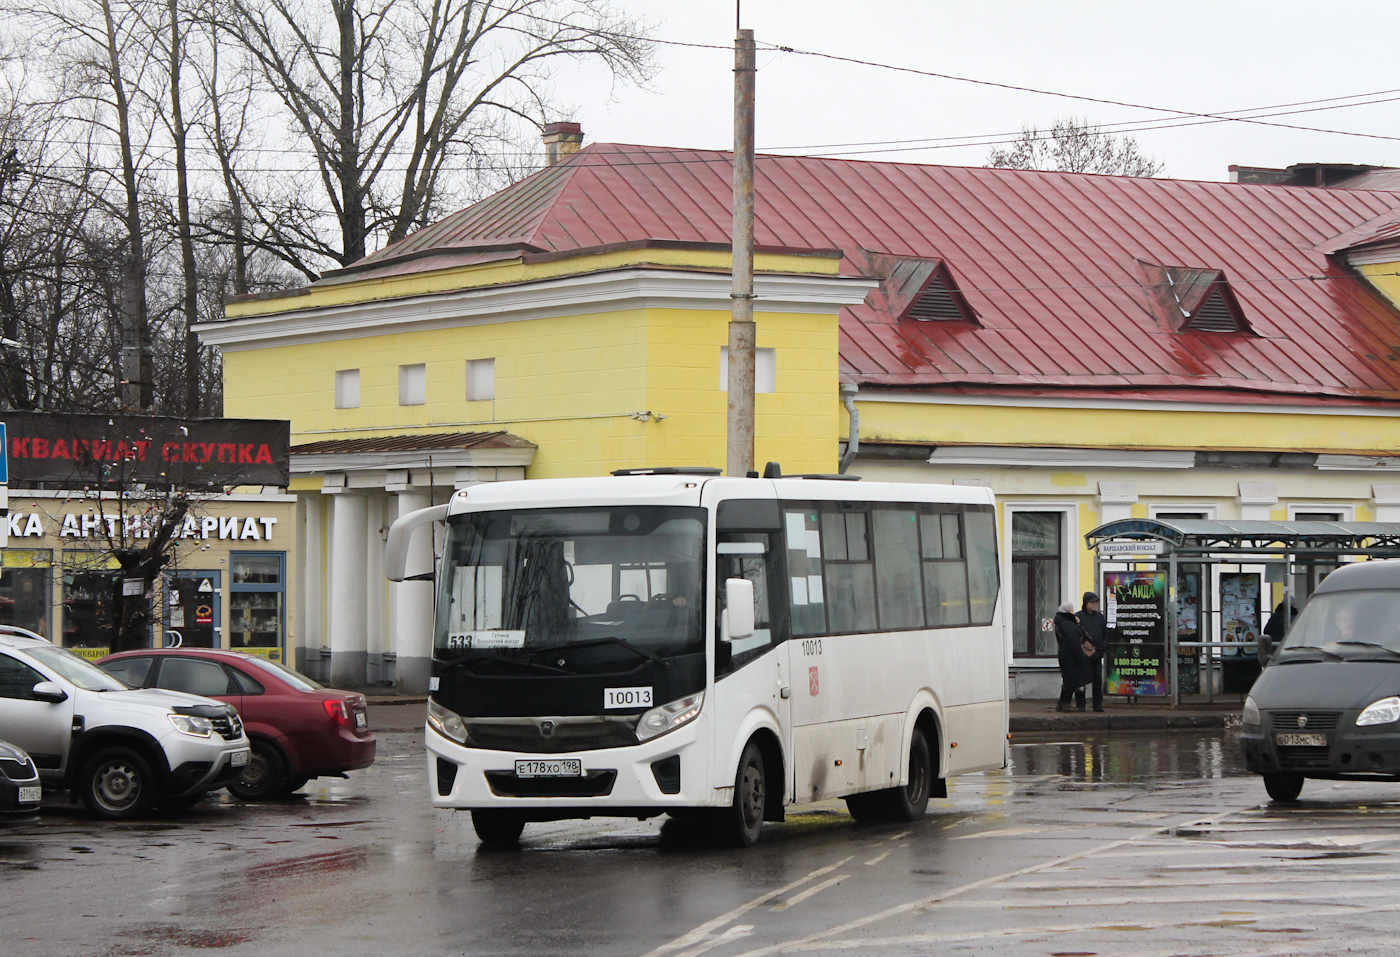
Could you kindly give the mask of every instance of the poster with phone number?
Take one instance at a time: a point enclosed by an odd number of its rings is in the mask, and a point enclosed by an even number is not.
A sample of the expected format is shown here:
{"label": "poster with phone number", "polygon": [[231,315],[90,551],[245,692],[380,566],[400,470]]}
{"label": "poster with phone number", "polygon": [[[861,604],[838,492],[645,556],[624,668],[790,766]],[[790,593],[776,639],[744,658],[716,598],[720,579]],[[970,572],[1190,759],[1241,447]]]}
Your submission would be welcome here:
{"label": "poster with phone number", "polygon": [[1105,613],[1111,636],[1107,658],[1106,693],[1116,695],[1164,696],[1169,692],[1166,656],[1166,570],[1104,572]]}

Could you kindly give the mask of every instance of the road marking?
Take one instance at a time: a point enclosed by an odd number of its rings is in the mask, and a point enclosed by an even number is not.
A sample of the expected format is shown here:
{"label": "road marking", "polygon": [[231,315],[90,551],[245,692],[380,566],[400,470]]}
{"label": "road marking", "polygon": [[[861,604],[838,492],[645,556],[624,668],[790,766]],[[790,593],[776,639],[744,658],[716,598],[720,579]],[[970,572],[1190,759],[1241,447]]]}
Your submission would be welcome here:
{"label": "road marking", "polygon": [[674,956],[677,957],[697,957],[705,952],[721,945],[747,937],[753,933],[754,927],[750,924],[736,924],[724,932],[713,937],[699,945]]}
{"label": "road marking", "polygon": [[869,866],[876,865],[884,860],[892,854],[894,847],[885,851],[874,858],[866,861],[864,865]]}
{"label": "road marking", "polygon": [[839,874],[819,884],[797,894],[785,901],[774,905],[770,910],[777,911],[784,910],[796,905],[816,894],[847,879],[849,875]]}
{"label": "road marking", "polygon": [[686,951],[686,957],[700,950],[690,951],[686,949],[711,939],[715,931],[737,919],[749,911],[836,870],[852,859],[853,854],[833,864],[812,871],[803,877],[782,887],[761,895],[731,910],[700,925],[686,934],[658,947],[647,953],[644,957],[659,957],[679,951]]}
{"label": "road marking", "polygon": [[1007,828],[985,831],[952,837],[953,840],[961,840],[990,837],[1009,837],[1040,833],[1052,830],[1060,830],[1064,828],[1023,827],[1019,828]]}

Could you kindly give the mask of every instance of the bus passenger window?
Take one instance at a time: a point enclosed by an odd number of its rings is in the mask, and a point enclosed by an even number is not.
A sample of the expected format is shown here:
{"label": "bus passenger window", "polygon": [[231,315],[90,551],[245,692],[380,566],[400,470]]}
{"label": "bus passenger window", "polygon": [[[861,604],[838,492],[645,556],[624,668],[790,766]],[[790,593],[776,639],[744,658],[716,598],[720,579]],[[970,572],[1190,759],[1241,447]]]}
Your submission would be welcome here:
{"label": "bus passenger window", "polygon": [[968,580],[966,564],[963,555],[960,512],[934,511],[921,514],[921,553],[923,560],[923,575],[927,606],[927,620],[930,627],[965,625],[969,623]]}
{"label": "bus passenger window", "polygon": [[964,515],[969,586],[969,601],[972,624],[986,625],[992,623],[999,590],[999,575],[994,510],[989,506],[967,506]]}
{"label": "bus passenger window", "polygon": [[791,590],[791,609],[792,633],[796,636],[825,635],[827,605],[822,574],[823,570],[822,539],[815,510],[785,510],[784,525],[786,536],[787,573]]}
{"label": "bus passenger window", "polygon": [[876,569],[876,594],[880,630],[920,629],[925,626],[924,598],[919,563],[919,531],[916,513],[912,508],[877,508],[872,513],[875,550],[879,557]]}

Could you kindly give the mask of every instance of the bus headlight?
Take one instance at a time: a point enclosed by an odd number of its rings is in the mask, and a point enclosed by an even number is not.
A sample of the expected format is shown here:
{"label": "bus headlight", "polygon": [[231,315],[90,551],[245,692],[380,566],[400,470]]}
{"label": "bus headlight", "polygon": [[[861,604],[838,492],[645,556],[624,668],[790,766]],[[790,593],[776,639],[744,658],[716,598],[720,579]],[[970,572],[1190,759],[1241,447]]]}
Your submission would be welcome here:
{"label": "bus headlight", "polygon": [[1392,696],[1377,701],[1366,707],[1357,718],[1355,724],[1359,726],[1375,725],[1392,723],[1400,719],[1400,697]]}
{"label": "bus headlight", "polygon": [[637,740],[641,742],[673,730],[691,721],[699,714],[703,703],[704,693],[700,692],[651,709],[643,714],[637,724],[636,733]]}
{"label": "bus headlight", "polygon": [[430,698],[428,702],[427,719],[429,724],[442,735],[461,744],[468,744],[469,740],[468,731],[461,717],[454,712],[442,706]]}
{"label": "bus headlight", "polygon": [[1242,719],[1242,724],[1248,726],[1256,726],[1261,724],[1262,720],[1260,710],[1252,696],[1247,696],[1243,706]]}

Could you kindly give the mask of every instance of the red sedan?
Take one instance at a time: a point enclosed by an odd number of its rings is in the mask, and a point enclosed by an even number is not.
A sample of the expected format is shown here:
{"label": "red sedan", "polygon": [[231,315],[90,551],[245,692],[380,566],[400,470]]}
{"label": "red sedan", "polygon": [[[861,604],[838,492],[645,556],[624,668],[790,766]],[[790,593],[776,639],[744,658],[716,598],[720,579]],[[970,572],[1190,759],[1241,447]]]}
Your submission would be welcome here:
{"label": "red sedan", "polygon": [[176,648],[140,650],[109,655],[97,662],[103,669],[133,687],[172,689],[215,698],[233,705],[241,715],[252,749],[250,764],[227,788],[241,799],[256,800],[289,795],[317,776],[344,776],[344,772],[372,765],[377,743],[368,727],[365,696],[357,693],[327,689],[295,671],[261,657],[240,652],[209,649]]}

